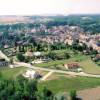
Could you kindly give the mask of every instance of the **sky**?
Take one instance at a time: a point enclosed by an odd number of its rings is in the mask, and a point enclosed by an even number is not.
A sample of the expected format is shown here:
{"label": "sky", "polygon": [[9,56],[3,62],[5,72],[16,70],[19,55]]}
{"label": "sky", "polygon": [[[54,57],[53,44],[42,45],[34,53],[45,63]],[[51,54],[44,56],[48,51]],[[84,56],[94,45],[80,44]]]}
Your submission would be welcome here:
{"label": "sky", "polygon": [[0,15],[44,15],[49,14],[47,15],[54,14],[62,14],[66,15],[71,14],[95,14],[93,13],[97,14],[100,13],[100,0],[0,0]]}

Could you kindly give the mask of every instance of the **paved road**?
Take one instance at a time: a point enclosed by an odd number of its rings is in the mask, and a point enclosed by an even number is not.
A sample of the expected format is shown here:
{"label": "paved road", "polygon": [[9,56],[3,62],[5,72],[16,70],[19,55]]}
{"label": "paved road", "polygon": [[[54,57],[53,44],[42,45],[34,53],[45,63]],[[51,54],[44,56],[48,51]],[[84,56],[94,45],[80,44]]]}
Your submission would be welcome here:
{"label": "paved road", "polygon": [[[79,73],[67,71],[58,70],[54,69],[44,68],[32,66],[31,64],[20,62],[15,62],[16,67],[20,66],[18,67],[23,66],[29,68],[42,70],[46,71],[50,71],[53,72],[51,71],[58,73],[68,74],[71,75],[82,76],[93,77],[100,78],[100,75],[86,74],[88,73],[81,72]],[[0,49],[0,56],[4,58],[8,61],[10,61],[10,60]]]}
{"label": "paved road", "polygon": [[15,62],[15,64],[17,64],[19,66],[23,66],[28,68],[41,70],[48,71],[52,71],[57,73],[61,73],[70,75],[81,76],[93,77],[100,78],[100,75],[86,74],[88,73],[80,72],[79,73],[75,72],[65,71],[53,69],[46,68],[36,67],[31,65],[31,64],[20,62]]}

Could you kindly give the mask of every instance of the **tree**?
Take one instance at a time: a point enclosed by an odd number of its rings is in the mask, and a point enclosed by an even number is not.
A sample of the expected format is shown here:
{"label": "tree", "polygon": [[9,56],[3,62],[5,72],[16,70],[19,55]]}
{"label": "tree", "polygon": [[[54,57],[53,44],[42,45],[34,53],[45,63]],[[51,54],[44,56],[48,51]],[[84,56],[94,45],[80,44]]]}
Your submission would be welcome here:
{"label": "tree", "polygon": [[37,81],[35,80],[32,80],[28,81],[28,82],[26,86],[28,87],[26,87],[26,91],[28,91],[28,93],[29,93],[31,98],[34,98],[37,90],[38,90],[37,87]]}
{"label": "tree", "polygon": [[[15,80],[3,80],[5,79],[0,80],[0,100],[57,100],[57,99],[54,98],[56,97],[53,93],[53,92],[45,87],[44,88],[42,91],[39,91],[37,87],[37,80],[27,80],[20,76]],[[61,99],[58,100],[60,100],[67,100],[63,98],[65,97],[60,96]]]}
{"label": "tree", "polygon": [[22,47],[22,52],[25,52],[25,48],[23,44]]}
{"label": "tree", "polygon": [[10,61],[11,64],[13,64],[13,58],[11,58]]}
{"label": "tree", "polygon": [[0,79],[2,79],[2,72],[0,72]]}
{"label": "tree", "polygon": [[77,97],[76,90],[72,90],[71,92],[70,90],[70,94],[71,100],[77,100]]}
{"label": "tree", "polygon": [[43,93],[44,100],[53,100],[53,95],[52,91],[51,91],[45,87],[44,86]]}
{"label": "tree", "polygon": [[70,55],[67,53],[65,53],[65,58],[68,59],[70,58]]}
{"label": "tree", "polygon": [[21,51],[21,46],[19,44],[18,49],[20,53]]}
{"label": "tree", "polygon": [[92,49],[91,54],[94,55],[98,54],[97,50],[93,50]]}
{"label": "tree", "polygon": [[65,100],[67,99],[63,96],[62,95],[60,100]]}
{"label": "tree", "polygon": [[53,60],[57,59],[57,57],[56,53],[52,52],[49,52],[47,56]]}
{"label": "tree", "polygon": [[16,56],[18,60],[22,62],[25,61],[25,57],[20,53],[18,54],[16,55],[18,56]]}

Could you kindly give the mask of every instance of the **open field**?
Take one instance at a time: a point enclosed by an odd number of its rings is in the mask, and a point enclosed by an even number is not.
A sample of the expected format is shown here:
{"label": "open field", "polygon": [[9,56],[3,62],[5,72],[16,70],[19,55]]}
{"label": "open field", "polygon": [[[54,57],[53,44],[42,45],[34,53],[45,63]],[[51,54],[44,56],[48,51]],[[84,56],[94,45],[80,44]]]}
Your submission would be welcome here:
{"label": "open field", "polygon": [[[75,77],[70,75],[62,74],[53,73],[51,76],[49,76],[47,80],[43,82],[40,82],[38,86],[40,87],[40,90],[43,89],[44,86],[49,87],[47,88],[51,90],[55,92],[53,93],[63,92],[67,92],[73,89],[80,90],[89,88],[93,88],[99,86],[100,86],[100,79],[98,78],[93,78],[83,77],[79,77],[75,76]],[[18,67],[20,68],[9,69],[11,68],[0,68],[2,75],[4,79],[12,79],[16,78],[16,76],[20,74],[27,69],[23,67]],[[38,71],[45,75],[46,74],[48,73],[46,72],[44,72]]]}
{"label": "open field", "polygon": [[100,74],[100,66],[96,65],[91,59],[86,59],[88,60],[85,60],[80,63],[84,71],[84,72],[92,74]]}
{"label": "open field", "polygon": [[80,90],[84,89],[91,88],[95,87],[100,86],[100,79],[99,78],[95,78],[81,77],[72,77],[58,76],[60,77],[52,80],[50,80],[43,82],[39,83],[39,88],[42,89],[43,89],[44,86],[49,87],[47,88],[51,90],[55,92],[53,93],[65,92],[69,92],[71,90],[75,89],[76,90]]}
{"label": "open field", "polygon": [[12,69],[8,67],[3,67],[1,68],[0,69],[1,74],[2,72],[2,77],[5,79],[13,79],[17,77],[15,76],[17,76],[22,73],[23,73],[23,70],[24,72],[26,68],[23,67],[13,68]]}
{"label": "open field", "polygon": [[[5,79],[14,79],[19,75],[25,72],[28,68],[22,67],[15,68],[3,67],[5,68],[0,68],[0,72],[2,73],[2,77]],[[47,71],[37,70],[35,70],[43,76],[47,74],[48,72]]]}

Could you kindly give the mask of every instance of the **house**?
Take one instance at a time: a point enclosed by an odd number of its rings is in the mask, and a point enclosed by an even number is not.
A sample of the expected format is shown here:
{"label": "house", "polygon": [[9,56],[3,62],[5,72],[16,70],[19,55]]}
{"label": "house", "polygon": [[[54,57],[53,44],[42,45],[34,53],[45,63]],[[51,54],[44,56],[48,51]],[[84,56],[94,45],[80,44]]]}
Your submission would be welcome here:
{"label": "house", "polygon": [[29,51],[28,50],[25,54],[25,56],[29,57],[33,57],[33,52]]}
{"label": "house", "polygon": [[36,51],[38,52],[27,51],[25,54],[25,56],[30,57],[34,57],[32,56],[39,57],[41,56],[41,52]]}
{"label": "house", "polygon": [[37,57],[41,56],[41,52],[37,52],[39,51],[35,52],[32,54],[36,57]]}
{"label": "house", "polygon": [[4,59],[5,58],[0,58],[0,67],[5,67],[9,66],[9,62]]}
{"label": "house", "polygon": [[79,63],[75,62],[72,63],[69,63],[64,65],[64,67],[68,70],[74,71],[78,71],[79,72],[83,70],[81,69]]}
{"label": "house", "polygon": [[9,48],[9,45],[4,45],[5,50],[6,49]]}
{"label": "house", "polygon": [[29,70],[26,71],[25,74],[23,74],[24,77],[33,79],[34,78],[40,78],[41,76],[39,73],[34,70],[29,69]]}

